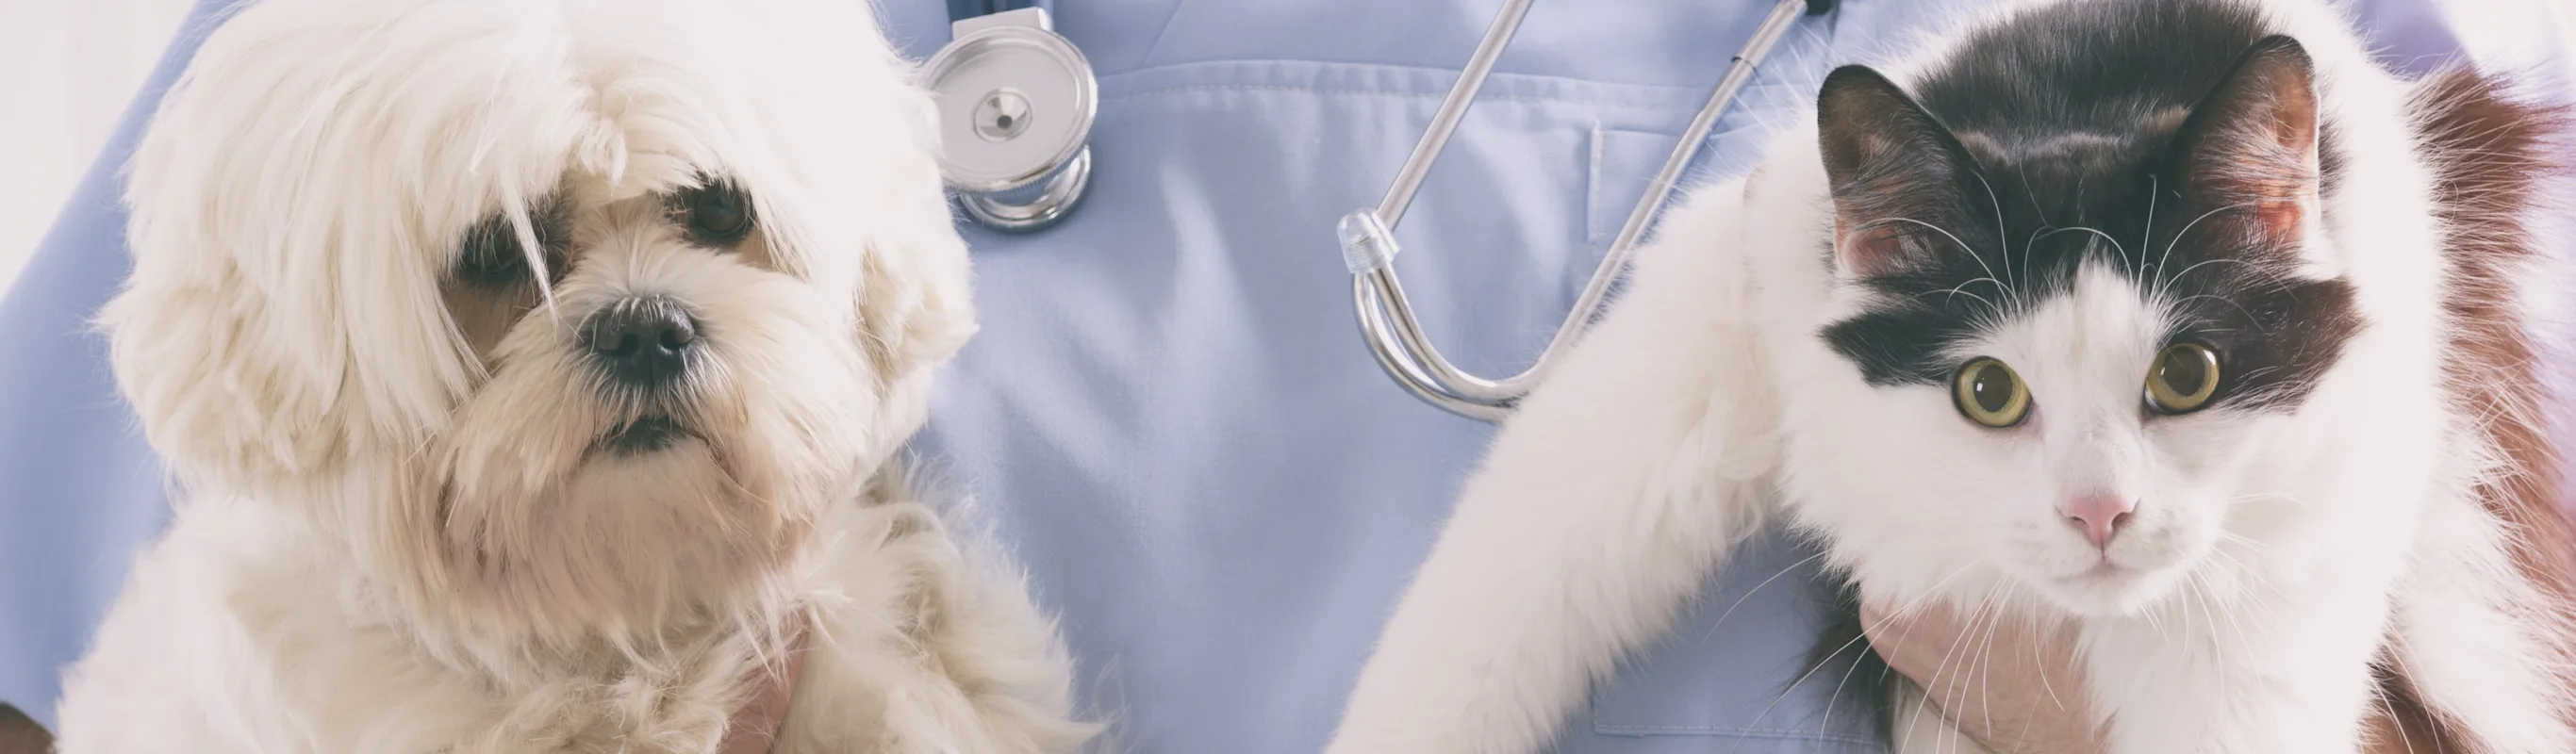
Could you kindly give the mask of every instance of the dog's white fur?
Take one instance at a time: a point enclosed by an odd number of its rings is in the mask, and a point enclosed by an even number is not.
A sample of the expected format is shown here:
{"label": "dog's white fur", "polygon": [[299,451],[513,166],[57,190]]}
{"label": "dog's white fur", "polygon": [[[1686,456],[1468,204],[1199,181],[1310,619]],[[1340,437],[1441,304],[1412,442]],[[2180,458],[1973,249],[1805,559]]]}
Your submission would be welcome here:
{"label": "dog's white fur", "polygon": [[[810,647],[775,752],[1021,752],[1071,749],[1090,732],[1069,716],[1070,665],[1015,574],[963,550],[930,509],[904,495],[893,455],[924,420],[930,375],[973,331],[965,258],[932,161],[934,112],[859,0],[263,0],[215,31],[156,115],[131,167],[133,277],[102,314],[116,377],[177,482],[175,527],[140,559],[88,655],[70,671],[60,709],[62,752],[709,752],[801,628]],[[580,352],[579,323],[619,298],[671,296],[695,312],[704,357],[666,406],[694,434],[648,454],[601,452],[600,438],[647,407],[611,396]],[[452,276],[466,230],[499,212],[535,270],[546,216],[567,221],[562,277],[487,292]],[[758,227],[735,249],[704,248],[685,237],[664,197],[712,176],[734,181],[751,195]]]}
{"label": "dog's white fur", "polygon": [[[1775,510],[1829,539],[1831,555],[1874,601],[1906,608],[1940,599],[2012,620],[2076,622],[2093,702],[2119,754],[2354,752],[2365,705],[2377,704],[2368,664],[2385,637],[2426,698],[2497,752],[2576,752],[2576,738],[2559,716],[2576,690],[2552,687],[2557,659],[2529,628],[2539,599],[2511,577],[2503,524],[2480,510],[2471,487],[2494,465],[2470,418],[2445,409],[2441,379],[2443,258],[2424,165],[2403,112],[2409,86],[2375,67],[2342,19],[2318,3],[2284,0],[2263,6],[2315,59],[2322,106],[2348,143],[2347,186],[2309,241],[2313,273],[2350,275],[2369,324],[2293,416],[2198,416],[2149,431],[2137,423],[2138,379],[2160,344],[2137,288],[2099,274],[1978,346],[2020,368],[2033,393],[2055,401],[2047,441],[2006,449],[1959,418],[1939,388],[1874,388],[1815,334],[1872,296],[1824,265],[1834,214],[1813,130],[1790,133],[1756,176],[1696,191],[1639,257],[1629,293],[1509,421],[1389,624],[1351,699],[1331,753],[1534,752],[1626,651],[1660,634],[1733,544]],[[2094,552],[2051,507],[2072,475],[2194,487],[2156,490],[2109,554],[2132,574],[2117,580],[2066,581]],[[1901,750],[1951,750],[1967,742],[1921,718],[1920,692],[1906,688]],[[1922,71],[1884,68],[1902,85]]]}

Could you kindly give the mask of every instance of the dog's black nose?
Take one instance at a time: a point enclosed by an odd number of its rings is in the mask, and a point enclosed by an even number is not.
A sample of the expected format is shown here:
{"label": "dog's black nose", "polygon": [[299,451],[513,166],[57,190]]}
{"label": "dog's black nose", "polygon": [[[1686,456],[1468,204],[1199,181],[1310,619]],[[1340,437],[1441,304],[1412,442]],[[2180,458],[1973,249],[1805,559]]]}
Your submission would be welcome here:
{"label": "dog's black nose", "polygon": [[583,344],[611,377],[629,386],[652,389],[667,386],[684,373],[698,340],[697,323],[685,307],[668,297],[654,296],[623,300],[592,314],[582,331]]}

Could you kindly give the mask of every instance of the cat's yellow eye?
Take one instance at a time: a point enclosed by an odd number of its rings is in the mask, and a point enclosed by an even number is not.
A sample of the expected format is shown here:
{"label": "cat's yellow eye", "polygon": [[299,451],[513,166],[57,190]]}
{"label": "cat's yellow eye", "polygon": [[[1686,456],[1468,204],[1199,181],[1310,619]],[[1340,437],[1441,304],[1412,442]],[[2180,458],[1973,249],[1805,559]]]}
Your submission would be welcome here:
{"label": "cat's yellow eye", "polygon": [[2178,343],[2163,350],[2157,357],[2145,381],[2145,397],[2152,408],[2162,413],[2175,414],[2187,413],[2203,407],[2215,393],[2219,383],[2220,367],[2217,354],[2209,348],[2193,343]]}
{"label": "cat's yellow eye", "polygon": [[1971,360],[1960,368],[1954,377],[1953,392],[1954,403],[1962,415],[1983,426],[1994,428],[2005,428],[2019,424],[2028,414],[2032,402],[2028,388],[2008,366],[1996,359],[1980,357]]}

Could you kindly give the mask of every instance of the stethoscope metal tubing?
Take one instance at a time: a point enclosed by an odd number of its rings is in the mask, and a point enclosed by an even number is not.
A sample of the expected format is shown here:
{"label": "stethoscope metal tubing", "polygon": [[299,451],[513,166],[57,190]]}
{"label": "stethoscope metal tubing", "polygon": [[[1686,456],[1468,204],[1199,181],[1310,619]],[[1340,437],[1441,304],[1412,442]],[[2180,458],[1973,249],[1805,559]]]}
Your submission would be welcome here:
{"label": "stethoscope metal tubing", "polygon": [[1814,0],[1779,0],[1737,55],[1631,213],[1562,324],[1531,367],[1502,379],[1485,378],[1456,368],[1424,335],[1391,262],[1399,247],[1391,233],[1525,15],[1532,0],[1506,0],[1379,205],[1345,215],[1339,228],[1346,264],[1354,276],[1354,302],[1361,334],[1381,367],[1409,392],[1446,411],[1485,421],[1498,421],[1551,372],[1558,360],[1597,315],[1628,258],[1728,104],[1751,79],[1760,63],[1801,13],[1822,13],[1833,4]]}
{"label": "stethoscope metal tubing", "polygon": [[1496,62],[1524,18],[1533,0],[1507,0],[1472,53],[1458,80],[1435,113],[1431,123],[1406,160],[1377,209],[1377,215],[1390,229],[1399,222],[1426,176],[1432,164],[1473,102]]}

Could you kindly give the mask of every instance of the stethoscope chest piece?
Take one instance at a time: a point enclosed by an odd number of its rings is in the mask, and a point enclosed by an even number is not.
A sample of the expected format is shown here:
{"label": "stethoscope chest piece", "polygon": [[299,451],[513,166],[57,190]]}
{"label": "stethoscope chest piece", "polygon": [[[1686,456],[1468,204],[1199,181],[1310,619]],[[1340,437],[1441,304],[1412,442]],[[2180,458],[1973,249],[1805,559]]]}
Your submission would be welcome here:
{"label": "stethoscope chest piece", "polygon": [[998,230],[1021,232],[1039,230],[1063,218],[1079,199],[1087,182],[1090,164],[1086,140],[1097,109],[1096,83],[1086,59],[1069,41],[1053,32],[1045,9],[1032,7],[955,21],[954,39],[927,62],[924,79],[933,93],[940,122],[942,175],[965,211],[979,223]]}

